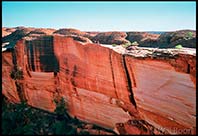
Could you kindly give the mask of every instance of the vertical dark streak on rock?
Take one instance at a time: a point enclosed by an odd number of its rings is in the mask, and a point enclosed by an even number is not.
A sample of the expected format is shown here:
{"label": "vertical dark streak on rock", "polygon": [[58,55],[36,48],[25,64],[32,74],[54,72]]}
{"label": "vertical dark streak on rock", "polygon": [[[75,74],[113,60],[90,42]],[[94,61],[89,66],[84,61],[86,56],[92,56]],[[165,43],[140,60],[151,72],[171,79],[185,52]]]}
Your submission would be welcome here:
{"label": "vertical dark streak on rock", "polygon": [[190,64],[187,64],[187,73],[190,74]]}
{"label": "vertical dark streak on rock", "polygon": [[30,57],[30,64],[32,71],[35,71],[34,60],[34,53],[33,48],[34,50],[33,45],[31,40],[29,43],[30,55],[29,53]]}
{"label": "vertical dark streak on rock", "polygon": [[72,71],[72,76],[75,77],[77,76],[77,67],[78,66],[74,65],[73,72]]}
{"label": "vertical dark streak on rock", "polygon": [[78,69],[76,65],[74,65],[71,75],[70,82],[71,80],[72,87],[75,94],[78,95],[78,93],[76,87],[77,85],[75,81],[75,78],[77,74]]}
{"label": "vertical dark streak on rock", "polygon": [[57,74],[59,73],[55,72],[54,73],[54,80],[55,88],[55,92],[54,93],[58,95],[59,98],[61,96],[60,92],[61,94],[60,84],[60,80],[58,75]]}
{"label": "vertical dark streak on rock", "polygon": [[18,81],[15,81],[15,84],[17,89],[17,93],[19,97],[21,102],[26,102],[27,101],[25,97],[23,85],[23,83],[19,83]]}
{"label": "vertical dark streak on rock", "polygon": [[27,41],[25,42],[26,46],[23,48],[25,48],[25,52],[27,56],[27,62],[28,70],[31,70],[30,61],[30,55],[29,42]]}
{"label": "vertical dark streak on rock", "polygon": [[125,59],[125,55],[122,55],[122,59],[125,73],[126,75],[128,86],[127,85],[128,89],[128,90],[130,93],[129,98],[131,102],[135,107],[136,108],[137,108],[133,93],[132,89],[132,85],[129,73],[127,67]]}
{"label": "vertical dark streak on rock", "polygon": [[136,86],[136,82],[134,73],[132,69],[131,68],[131,67],[128,68],[130,69],[132,76],[132,81],[134,82],[132,82],[134,86],[135,88]]}
{"label": "vertical dark streak on rock", "polygon": [[13,68],[15,72],[17,69],[17,63],[16,56],[16,52],[15,48],[11,50],[12,52],[12,61],[14,68]]}
{"label": "vertical dark streak on rock", "polygon": [[111,69],[112,77],[113,81],[113,85],[115,90],[116,97],[118,98],[118,95],[116,89],[115,81],[114,72],[112,64],[112,50],[109,50],[109,57]]}
{"label": "vertical dark streak on rock", "polygon": [[26,70],[29,77],[32,77],[29,70],[27,64],[26,66]]}

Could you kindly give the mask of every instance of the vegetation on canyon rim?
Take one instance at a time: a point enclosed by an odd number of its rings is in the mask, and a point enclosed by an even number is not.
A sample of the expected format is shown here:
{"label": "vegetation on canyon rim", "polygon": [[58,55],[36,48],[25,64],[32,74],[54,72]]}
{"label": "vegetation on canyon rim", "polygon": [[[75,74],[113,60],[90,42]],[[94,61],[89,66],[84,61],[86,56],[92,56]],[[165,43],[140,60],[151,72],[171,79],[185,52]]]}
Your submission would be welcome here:
{"label": "vegetation on canyon rim", "polygon": [[[140,44],[136,41],[132,42],[133,43],[129,42],[121,45],[125,48],[126,48],[130,46],[138,46]],[[118,46],[120,45],[114,44],[111,45],[114,47]]]}
{"label": "vegetation on canyon rim", "polygon": [[187,32],[184,38],[186,40],[192,39],[193,37],[193,33],[192,32],[188,32],[188,34]]}
{"label": "vegetation on canyon rim", "polygon": [[176,49],[180,49],[183,48],[181,44],[179,44],[175,46]]}
{"label": "vegetation on canyon rim", "polygon": [[[186,33],[183,39],[185,40],[189,40],[193,38],[193,33],[191,32],[187,32],[189,33]],[[180,44],[178,44],[174,47],[177,49],[182,49],[184,47]]]}

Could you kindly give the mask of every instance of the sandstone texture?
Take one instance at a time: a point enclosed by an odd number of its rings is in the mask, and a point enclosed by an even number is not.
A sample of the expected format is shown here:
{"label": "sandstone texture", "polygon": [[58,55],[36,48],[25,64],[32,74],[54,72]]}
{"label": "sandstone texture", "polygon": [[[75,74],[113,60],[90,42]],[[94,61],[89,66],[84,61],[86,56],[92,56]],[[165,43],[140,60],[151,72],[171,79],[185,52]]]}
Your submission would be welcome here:
{"label": "sandstone texture", "polygon": [[[82,41],[74,37],[84,37],[88,33],[74,34],[79,32],[71,30],[71,35],[62,30],[51,35],[45,34],[41,31],[31,32],[22,29],[21,40],[16,40],[16,44],[12,50],[2,52],[2,60],[3,64],[2,71],[2,84],[3,88],[2,93],[12,102],[16,103],[25,100],[30,105],[34,107],[53,112],[56,107],[54,100],[58,98],[64,98],[68,112],[71,116],[87,122],[93,123],[106,128],[113,130],[118,134],[195,134],[196,130],[196,94],[196,54],[195,49],[184,48],[182,49],[168,49],[146,48],[138,47],[125,49],[121,46],[112,47],[112,45],[100,44],[95,44],[88,40]],[[100,43],[105,43],[105,37],[110,37],[107,43],[116,42],[111,38],[112,32],[108,33],[96,34],[95,37],[98,37]],[[10,72],[14,70],[15,72],[22,71],[22,77],[11,79]],[[114,37],[118,37],[118,41],[127,37],[126,33],[114,33]],[[30,33],[34,34],[36,33],[40,35],[33,38],[30,36],[22,36]],[[104,133],[92,130],[95,135]],[[17,35],[13,37],[12,41],[18,39]],[[154,38],[150,35],[150,39]]]}
{"label": "sandstone texture", "polygon": [[10,74],[12,70],[14,67],[13,61],[13,57],[11,53],[12,52],[4,52],[2,55],[2,92],[10,101],[15,103],[20,102],[19,96],[17,92],[17,88],[15,82],[15,80],[10,77]]}

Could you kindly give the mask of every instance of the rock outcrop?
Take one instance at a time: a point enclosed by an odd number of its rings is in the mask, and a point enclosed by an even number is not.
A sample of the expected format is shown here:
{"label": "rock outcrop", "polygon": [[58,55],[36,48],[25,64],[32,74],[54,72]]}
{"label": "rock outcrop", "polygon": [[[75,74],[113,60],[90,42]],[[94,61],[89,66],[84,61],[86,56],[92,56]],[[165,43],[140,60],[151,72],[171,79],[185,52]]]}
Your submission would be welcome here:
{"label": "rock outcrop", "polygon": [[179,44],[180,44],[184,47],[192,48],[196,48],[196,32],[191,30],[182,30],[178,31],[172,32],[167,32],[163,34],[161,34],[158,40],[158,46],[162,48],[172,48]]}
{"label": "rock outcrop", "polygon": [[[196,124],[195,110],[196,108],[195,102],[196,98],[195,94],[196,68],[196,54],[193,49],[190,53],[184,49],[180,50],[176,49],[169,50],[144,48],[137,48],[130,50],[126,50],[120,46],[102,45],[90,43],[85,44],[78,42],[67,36],[53,35],[55,36],[41,36],[34,39],[22,39],[17,42],[15,49],[11,52],[3,52],[3,74],[2,81],[3,89],[2,93],[12,102],[18,102],[26,100],[29,105],[53,112],[55,108],[54,98],[64,98],[68,112],[72,116],[87,122],[90,122],[106,128],[113,129],[119,134],[178,134],[182,133],[195,134]],[[10,76],[11,69],[17,69],[22,71],[23,79],[11,79]],[[127,36],[124,33],[123,37]]]}
{"label": "rock outcrop", "polygon": [[72,35],[70,35],[66,37],[71,38],[75,40],[76,41],[78,41],[82,43],[92,43],[92,41],[88,38],[80,36]]}
{"label": "rock outcrop", "polygon": [[125,38],[131,42],[131,43],[135,42],[135,41],[139,43],[139,47],[158,47],[157,40],[160,35],[161,34],[153,34],[145,32],[127,32],[127,37]]}
{"label": "rock outcrop", "polygon": [[94,34],[90,34],[86,32],[82,32],[82,31],[75,29],[71,29],[72,28],[68,29],[60,29],[54,32],[53,34],[56,35],[62,35],[70,37],[77,41],[79,41],[83,43],[92,43],[92,41],[90,40],[93,36],[92,35]]}
{"label": "rock outcrop", "polygon": [[14,32],[2,38],[2,43],[10,42],[8,43],[10,43],[9,46],[13,46],[11,47],[15,46],[16,42],[24,37],[30,32],[32,31],[26,28],[23,29],[14,31]]}
{"label": "rock outcrop", "polygon": [[119,44],[117,45],[129,43],[129,41],[125,39],[127,36],[128,35],[124,32],[100,32],[102,33],[98,33],[97,35],[92,38],[92,41],[98,42],[102,44]]}
{"label": "rock outcrop", "polygon": [[60,29],[54,32],[54,34],[68,35],[75,35],[82,36],[86,35],[86,32],[83,32],[79,30],[70,28],[62,28],[64,29]]}
{"label": "rock outcrop", "polygon": [[16,30],[15,28],[9,28],[3,27],[2,30],[2,37],[6,36],[10,34]]}
{"label": "rock outcrop", "polygon": [[4,36],[2,36],[2,43],[8,43],[8,45],[6,45],[6,48],[13,48],[16,44],[17,41],[25,37],[30,39],[35,38],[46,35],[52,35],[55,30],[56,29],[44,28],[46,29],[42,28],[32,28],[20,27],[16,27],[14,28],[9,28],[3,29],[2,27],[2,32],[7,31],[11,33],[7,34],[4,34]]}

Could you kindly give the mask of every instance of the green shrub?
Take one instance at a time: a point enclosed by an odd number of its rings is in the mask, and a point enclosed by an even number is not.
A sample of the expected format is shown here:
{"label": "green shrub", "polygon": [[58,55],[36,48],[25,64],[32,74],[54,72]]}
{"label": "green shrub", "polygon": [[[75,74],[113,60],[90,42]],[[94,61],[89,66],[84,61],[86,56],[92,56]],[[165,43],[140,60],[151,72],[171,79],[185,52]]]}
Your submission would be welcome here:
{"label": "green shrub", "polygon": [[135,42],[131,43],[131,45],[136,46],[138,46],[139,45],[137,41],[133,41]]}
{"label": "green shrub", "polygon": [[114,47],[118,46],[116,44],[112,44],[113,48]]}
{"label": "green shrub", "polygon": [[188,34],[187,32],[184,38],[186,40],[192,39],[193,37],[193,33],[192,32],[188,32]]}
{"label": "green shrub", "polygon": [[175,46],[176,49],[180,49],[183,48],[181,44],[179,44]]}
{"label": "green shrub", "polygon": [[131,42],[129,42],[125,44],[122,46],[125,48],[131,45]]}
{"label": "green shrub", "polygon": [[192,32],[188,32],[187,35],[187,36],[190,40],[193,36],[193,33]]}
{"label": "green shrub", "polygon": [[58,116],[58,118],[63,119],[69,120],[70,118],[67,112],[67,108],[64,98],[63,97],[60,99],[55,99],[54,101],[56,105],[56,109],[54,111]]}

